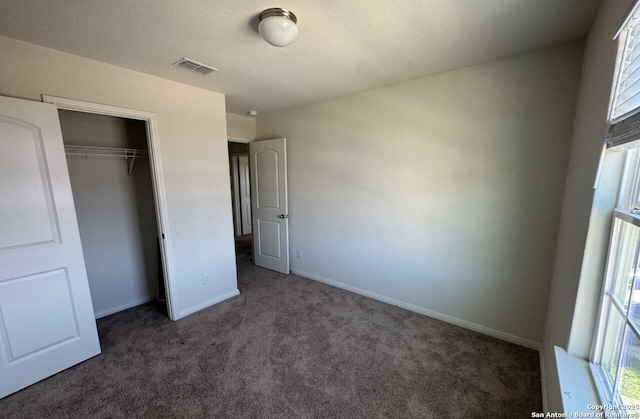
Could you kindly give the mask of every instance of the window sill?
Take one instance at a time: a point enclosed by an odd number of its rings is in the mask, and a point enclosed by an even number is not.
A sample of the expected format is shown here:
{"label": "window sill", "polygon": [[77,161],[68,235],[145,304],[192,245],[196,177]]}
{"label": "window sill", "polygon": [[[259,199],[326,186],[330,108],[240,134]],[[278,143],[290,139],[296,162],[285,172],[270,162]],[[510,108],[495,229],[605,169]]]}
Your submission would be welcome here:
{"label": "window sill", "polygon": [[588,405],[596,405],[600,404],[597,388],[594,382],[588,361],[571,356],[563,349],[556,346],[554,349],[563,408],[565,413],[593,413],[594,409],[588,409]]}

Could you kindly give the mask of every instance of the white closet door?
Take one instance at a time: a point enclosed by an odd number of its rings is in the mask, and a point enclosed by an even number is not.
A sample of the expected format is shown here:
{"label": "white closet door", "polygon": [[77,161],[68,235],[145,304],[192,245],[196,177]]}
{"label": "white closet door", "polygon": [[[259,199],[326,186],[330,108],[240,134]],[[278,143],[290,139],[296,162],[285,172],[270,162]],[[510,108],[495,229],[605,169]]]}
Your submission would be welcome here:
{"label": "white closet door", "polygon": [[100,349],[79,234],[57,110],[56,106],[30,101],[0,97],[0,398],[10,394],[100,353]]}

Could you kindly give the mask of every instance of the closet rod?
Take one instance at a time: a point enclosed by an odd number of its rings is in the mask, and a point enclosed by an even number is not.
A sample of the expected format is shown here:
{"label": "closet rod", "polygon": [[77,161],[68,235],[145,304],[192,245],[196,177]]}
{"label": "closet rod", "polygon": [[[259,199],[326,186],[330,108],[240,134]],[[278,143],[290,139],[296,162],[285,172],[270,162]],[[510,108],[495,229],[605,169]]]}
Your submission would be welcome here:
{"label": "closet rod", "polygon": [[65,153],[69,155],[99,156],[122,157],[128,158],[143,157],[149,156],[146,150],[127,148],[105,147],[70,145],[65,145]]}
{"label": "closet rod", "polygon": [[131,176],[136,158],[141,157],[148,157],[148,153],[146,150],[127,148],[106,147],[71,145],[65,145],[65,153],[68,155],[76,155],[88,157],[91,156],[116,157],[123,157],[127,159],[127,167],[128,175]]}

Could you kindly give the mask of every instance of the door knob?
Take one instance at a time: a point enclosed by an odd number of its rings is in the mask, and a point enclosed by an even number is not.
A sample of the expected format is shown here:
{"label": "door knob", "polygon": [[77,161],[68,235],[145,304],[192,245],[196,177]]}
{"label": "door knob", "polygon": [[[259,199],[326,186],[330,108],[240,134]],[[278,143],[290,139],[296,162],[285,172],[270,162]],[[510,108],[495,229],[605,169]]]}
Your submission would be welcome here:
{"label": "door knob", "polygon": [[288,214],[280,214],[278,217],[278,218],[283,219],[284,219],[288,218]]}

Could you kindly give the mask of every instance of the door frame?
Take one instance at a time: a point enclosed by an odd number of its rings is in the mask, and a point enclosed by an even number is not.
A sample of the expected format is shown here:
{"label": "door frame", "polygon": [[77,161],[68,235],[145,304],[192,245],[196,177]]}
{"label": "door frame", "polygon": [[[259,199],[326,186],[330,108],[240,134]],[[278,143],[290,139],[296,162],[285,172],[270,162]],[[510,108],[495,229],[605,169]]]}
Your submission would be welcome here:
{"label": "door frame", "polygon": [[241,224],[240,198],[239,175],[239,171],[238,156],[241,154],[234,154],[229,155],[230,159],[231,179],[231,184],[232,200],[234,224],[234,234],[236,238],[242,235]]}
{"label": "door frame", "polygon": [[127,108],[101,104],[53,96],[42,94],[42,101],[55,105],[60,109],[118,117],[145,121],[146,129],[149,159],[151,170],[152,185],[154,196],[158,233],[161,237],[160,247],[164,278],[168,317],[172,320],[176,320],[175,315],[175,302],[173,278],[173,262],[171,240],[171,235],[169,231],[168,211],[167,206],[160,148],[157,117],[155,113]]}
{"label": "door frame", "polygon": [[[231,180],[232,198],[234,221],[234,231],[235,237],[243,236],[243,220],[242,216],[241,193],[242,187],[240,178],[241,174],[240,172],[239,157],[249,157],[248,151],[245,153],[230,153],[229,155],[231,163],[231,174],[232,178]],[[248,184],[246,188],[250,188]]]}
{"label": "door frame", "polygon": [[[247,170],[249,170],[249,152],[236,155],[237,161],[238,189],[240,213],[240,230],[241,236],[253,233],[252,218],[250,214],[250,201],[249,204],[249,215],[246,219],[247,209],[246,205],[243,205],[243,201],[247,199],[246,193],[249,192],[248,200],[251,201],[250,192],[250,181],[248,172],[243,172],[242,167],[240,164],[240,158],[246,158]],[[251,231],[249,233],[245,233],[245,228]]]}
{"label": "door frame", "polygon": [[227,136],[227,141],[229,142],[233,142],[238,143],[247,144],[255,140],[246,138],[242,137],[232,136]]}

